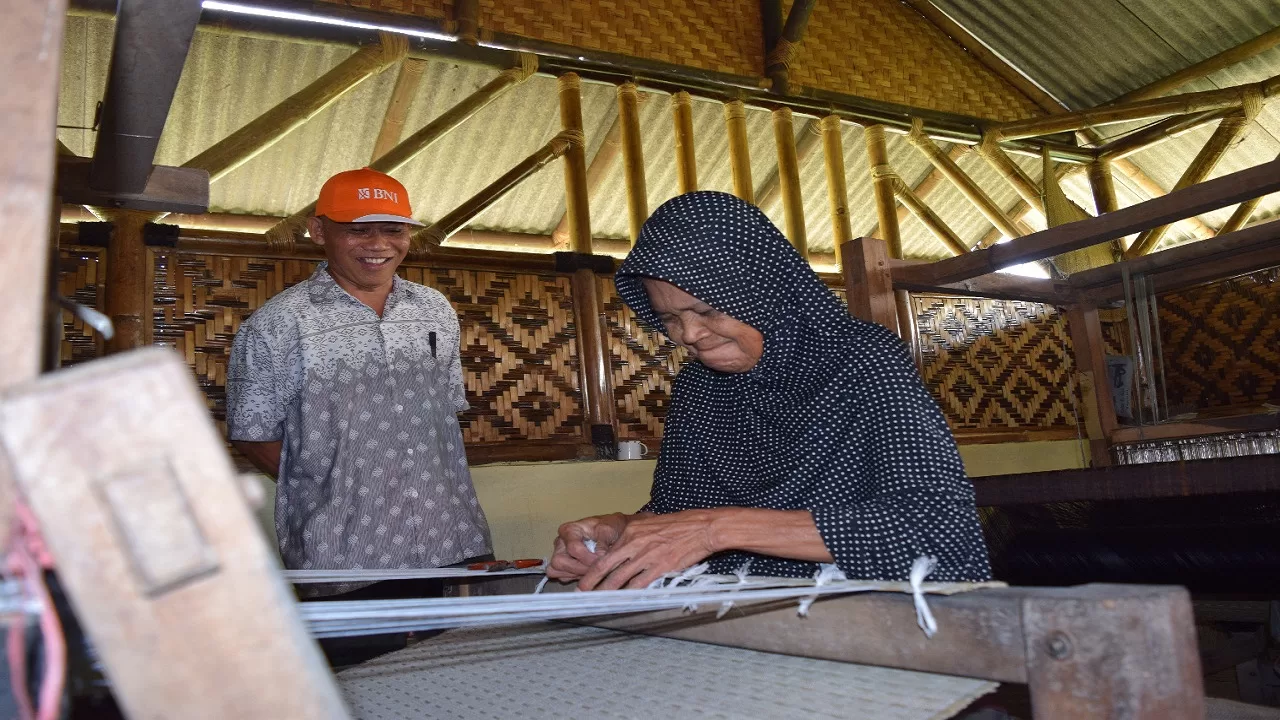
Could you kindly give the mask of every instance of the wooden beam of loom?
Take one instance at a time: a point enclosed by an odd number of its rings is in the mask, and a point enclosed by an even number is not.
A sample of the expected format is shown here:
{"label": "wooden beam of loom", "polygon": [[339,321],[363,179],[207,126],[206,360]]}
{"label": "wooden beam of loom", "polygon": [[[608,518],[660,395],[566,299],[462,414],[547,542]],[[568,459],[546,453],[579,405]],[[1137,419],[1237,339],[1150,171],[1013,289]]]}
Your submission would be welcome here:
{"label": "wooden beam of loom", "polygon": [[993,131],[1001,142],[1072,131],[1130,121],[1198,113],[1215,110],[1242,107],[1247,92],[1256,92],[1265,98],[1280,92],[1280,75],[1264,81],[1219,89],[1158,98],[1119,105],[1100,107],[1048,117],[1001,124],[994,127]]}
{"label": "wooden beam of loom", "polygon": [[399,143],[403,133],[405,120],[411,106],[427,64],[424,60],[406,57],[401,64],[370,159],[370,163],[375,162]]}
{"label": "wooden beam of loom", "polygon": [[405,35],[382,33],[380,44],[361,49],[310,84],[185,163],[182,167],[202,169],[209,172],[210,182],[214,182],[254,157],[306,122],[363,81],[404,58],[408,50],[408,41]]}
{"label": "wooden beam of loom", "polygon": [[1166,292],[1234,277],[1280,265],[1280,221],[1273,220],[1237,231],[1219,235],[1210,239],[1182,245],[1167,250],[1074,274],[1068,281],[1073,288],[1086,295],[1095,303],[1105,303],[1124,298],[1122,272],[1127,269],[1131,275],[1146,275],[1155,292]]}
{"label": "wooden beam of loom", "polygon": [[575,145],[580,148],[581,137],[569,131],[562,131],[551,140],[459,206],[429,226],[415,233],[411,239],[412,247],[419,250],[437,246],[523,181],[535,174],[552,161],[567,154]]}
{"label": "wooden beam of loom", "polygon": [[992,588],[949,595],[930,595],[927,601],[941,631],[931,638],[920,632],[909,594],[869,593],[816,601],[803,621],[797,621],[795,606],[772,603],[739,606],[719,620],[713,610],[644,612],[621,616],[579,619],[574,622],[624,631],[776,653],[1028,684],[1036,720],[1074,720],[1125,717],[1135,720],[1198,720],[1204,716],[1203,684],[1189,593],[1182,587],[1097,584],[1062,588]]}
{"label": "wooden beam of loom", "polygon": [[[1003,475],[972,478],[978,506],[1006,506],[1084,501],[1133,500],[1243,493],[1280,491],[1280,455],[1255,455],[1251,456],[1186,461],[1171,463],[1156,463]],[[1228,432],[1233,428],[1223,427],[1220,432]]]}
{"label": "wooden beam of loom", "polygon": [[[622,118],[619,114],[614,120],[596,153],[586,168],[586,183],[588,198],[597,194],[604,180],[612,170],[621,152],[621,124]],[[557,249],[566,249],[570,246],[569,223],[569,216],[567,212],[561,216],[551,235]]]}
{"label": "wooden beam of loom", "polygon": [[901,280],[947,283],[971,278],[1011,266],[1044,258],[1107,241],[1193,215],[1238,203],[1248,199],[1280,190],[1280,159],[1170,193],[1165,196],[1086,220],[1062,225],[983,250],[921,266],[901,269]]}
{"label": "wooden beam of loom", "polygon": [[1118,104],[1143,100],[1159,96],[1172,91],[1188,83],[1256,56],[1280,44],[1280,26],[1241,44],[1171,74],[1161,79],[1117,97],[1108,104]]}
{"label": "wooden beam of loom", "polygon": [[[375,159],[370,165],[371,169],[390,174],[397,170],[515,86],[532,76],[538,67],[536,57],[521,53],[521,65],[504,71]],[[314,214],[316,203],[312,202],[265,231],[274,244],[289,245],[295,243],[306,231],[306,220]]]}

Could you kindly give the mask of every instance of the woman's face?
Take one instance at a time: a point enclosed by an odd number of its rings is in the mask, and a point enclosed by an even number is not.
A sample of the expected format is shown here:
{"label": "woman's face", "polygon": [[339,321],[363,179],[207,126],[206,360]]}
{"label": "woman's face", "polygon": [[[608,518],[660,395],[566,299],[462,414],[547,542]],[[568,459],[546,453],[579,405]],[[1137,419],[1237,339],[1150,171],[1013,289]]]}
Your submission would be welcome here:
{"label": "woman's face", "polygon": [[764,344],[763,335],[753,327],[715,309],[671,283],[646,277],[643,282],[654,310],[672,338],[681,345],[689,349],[695,358],[711,369],[729,373],[744,373],[754,367],[763,354]]}

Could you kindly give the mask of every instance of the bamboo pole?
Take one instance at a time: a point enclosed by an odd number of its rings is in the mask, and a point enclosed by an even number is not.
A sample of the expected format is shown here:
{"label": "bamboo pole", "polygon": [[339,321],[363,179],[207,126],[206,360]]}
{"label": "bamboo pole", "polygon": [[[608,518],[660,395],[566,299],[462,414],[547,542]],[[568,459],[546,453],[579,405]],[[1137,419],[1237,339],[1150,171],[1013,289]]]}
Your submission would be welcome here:
{"label": "bamboo pole", "polygon": [[1177,116],[1168,118],[1109,142],[1098,148],[1098,158],[1109,161],[1117,160],[1135,152],[1149,148],[1161,142],[1209,123],[1222,119],[1235,111],[1231,110],[1217,110],[1186,116]]}
{"label": "bamboo pole", "polygon": [[922,201],[918,198],[908,185],[899,178],[895,176],[893,183],[893,188],[895,195],[911,213],[915,215],[942,243],[953,255],[960,255],[968,252],[968,248],[955,232]]}
{"label": "bamboo pole", "polygon": [[778,157],[778,174],[783,203],[787,238],[801,255],[807,258],[808,250],[804,219],[804,210],[799,178],[799,170],[791,108],[779,108],[772,112],[775,141]]}
{"label": "bamboo pole", "polygon": [[406,57],[401,64],[393,90],[386,109],[381,127],[370,158],[371,163],[376,161],[398,144],[403,134],[405,120],[426,67],[426,61],[415,58]]}
{"label": "bamboo pole", "polygon": [[[1197,184],[1207,178],[1222,157],[1253,119],[1256,110],[1247,114],[1242,113],[1223,119],[1213,134],[1185,171],[1173,189],[1175,191]],[[1164,225],[1142,232],[1125,254],[1125,258],[1129,259],[1147,254],[1158,246],[1171,225]]]}
{"label": "bamboo pole", "polygon": [[[816,126],[816,121],[809,120],[805,125],[805,129],[801,131],[799,139],[795,141],[795,151],[798,166],[806,163],[821,146],[821,135]],[[776,172],[769,176],[756,191],[757,206],[763,209],[771,206],[778,201],[781,193],[780,182],[780,174]]]}
{"label": "bamboo pole", "polygon": [[873,187],[878,223],[878,236],[888,244],[890,258],[903,259],[903,252],[900,231],[895,210],[895,200],[894,179],[898,177],[889,164],[884,127],[879,125],[864,127],[864,139],[866,144],[868,161],[873,182]]}
{"label": "bamboo pole", "polygon": [[[524,180],[536,173],[556,158],[568,155],[576,144],[580,147],[580,138],[569,131],[563,131],[550,141],[472,197],[436,222],[414,234],[411,240],[412,247],[418,250],[441,245],[444,240],[482,212]],[[589,238],[587,243],[588,249],[591,243]]]}
{"label": "bamboo pole", "polygon": [[691,99],[689,92],[679,91],[672,95],[672,106],[674,129],[676,163],[679,181],[679,192],[682,194],[698,190],[696,167],[695,142],[693,133]]}
{"label": "bamboo pole", "polygon": [[[531,77],[537,70],[537,56],[521,53],[522,66],[506,70],[477,90],[402,141],[369,165],[371,169],[390,174],[401,168],[412,159],[516,85]],[[316,202],[312,202],[267,231],[268,237],[273,243],[288,246],[295,242],[306,231],[306,220],[314,214]]]}
{"label": "bamboo pole", "polygon": [[1130,121],[1242,107],[1247,92],[1255,92],[1265,98],[1280,90],[1280,75],[1265,81],[1222,89],[1183,94],[1091,109],[1042,118],[1011,122],[996,126],[994,131],[1002,142],[1083,129]]}
{"label": "bamboo pole", "polygon": [[621,129],[622,147],[628,206],[629,237],[632,245],[638,240],[642,226],[648,216],[647,203],[647,193],[642,143],[639,124],[637,87],[634,83],[622,83],[617,91]]}
{"label": "bamboo pole", "polygon": [[454,14],[459,42],[474,46],[479,43],[479,0],[454,0]]}
{"label": "bamboo pole", "polygon": [[1044,214],[1044,203],[1041,190],[1037,183],[1025,173],[1000,146],[997,137],[989,132],[975,148],[976,152],[1003,178],[1008,182],[1027,205]]}
{"label": "bamboo pole", "polygon": [[796,48],[801,40],[816,0],[795,0],[787,15],[785,23],[775,44],[767,49],[766,66],[766,76],[770,79],[772,91],[785,96],[790,91],[788,70],[796,52]]}
{"label": "bamboo pole", "polygon": [[1244,43],[1224,51],[1205,60],[1178,71],[1147,85],[1129,92],[1116,98],[1109,104],[1119,104],[1148,99],[1170,92],[1192,81],[1256,56],[1280,44],[1280,27],[1276,27]]}
{"label": "bamboo pole", "polygon": [[585,140],[581,110],[581,82],[577,73],[567,73],[559,77],[559,92],[562,135],[566,133],[570,140],[569,146],[564,154],[564,171],[566,194],[566,213],[569,219],[569,233],[572,252],[590,254],[592,250],[584,148]]}
{"label": "bamboo pole", "polygon": [[724,111],[734,189],[734,195],[747,202],[754,203],[755,199],[750,160],[745,115],[745,104],[741,101],[731,101],[724,104]]}
{"label": "bamboo pole", "polygon": [[[1123,175],[1152,199],[1161,197],[1168,192],[1128,159],[1113,160],[1113,169]],[[1198,217],[1191,217],[1174,224],[1185,223],[1194,236],[1200,239],[1204,239],[1214,236],[1214,231]]]}
{"label": "bamboo pole", "polygon": [[[909,142],[924,154],[931,164],[953,183],[966,198],[977,207],[980,213],[991,223],[1013,237],[1017,236],[1018,231],[1013,222],[993,200],[944,152],[923,132],[923,122],[917,119],[913,123],[912,131],[906,136]],[[904,189],[910,190],[904,185]]]}
{"label": "bamboo pole", "polygon": [[1097,215],[1115,211],[1118,207],[1111,166],[1108,161],[1100,159],[1090,163],[1088,170],[1091,189],[1094,197]]}
{"label": "bamboo pole", "polygon": [[842,246],[853,239],[848,203],[848,194],[844,166],[844,156],[841,121],[838,116],[830,115],[823,118],[821,123],[828,194],[832,226],[833,242],[838,264]]}
{"label": "bamboo pole", "polygon": [[147,224],[159,218],[163,213],[144,212],[109,208],[95,208],[93,212],[113,225],[105,256],[106,262],[104,307],[114,326],[114,336],[106,342],[106,353],[115,353],[142,347],[144,343],[144,323],[150,320],[145,317],[146,279],[148,275],[146,266],[147,250],[144,238],[144,230]]}
{"label": "bamboo pole", "polygon": [[[944,178],[941,172],[935,167],[918,183],[910,189],[922,202],[934,191]],[[958,143],[953,145],[947,156],[953,161],[957,161],[970,150],[970,146]],[[905,205],[899,205],[896,210],[897,219],[900,227],[912,213]],[[878,221],[866,235],[871,236],[876,236],[878,231]]]}
{"label": "bamboo pole", "polygon": [[[605,136],[601,145],[587,167],[586,180],[588,198],[597,194],[601,185],[612,169],[620,153],[620,140],[621,120],[620,116],[615,118]],[[571,243],[568,228],[569,216],[567,211],[561,217],[552,233],[557,248],[567,249]]]}
{"label": "bamboo pole", "polygon": [[1246,201],[1240,204],[1226,222],[1217,230],[1217,235],[1224,235],[1241,229],[1246,225],[1254,213],[1262,198],[1258,197]]}
{"label": "bamboo pole", "polygon": [[209,172],[210,182],[214,182],[254,157],[303,124],[369,77],[404,58],[408,50],[407,36],[380,32],[381,43],[363,48],[307,86],[185,163],[183,167],[201,169]]}

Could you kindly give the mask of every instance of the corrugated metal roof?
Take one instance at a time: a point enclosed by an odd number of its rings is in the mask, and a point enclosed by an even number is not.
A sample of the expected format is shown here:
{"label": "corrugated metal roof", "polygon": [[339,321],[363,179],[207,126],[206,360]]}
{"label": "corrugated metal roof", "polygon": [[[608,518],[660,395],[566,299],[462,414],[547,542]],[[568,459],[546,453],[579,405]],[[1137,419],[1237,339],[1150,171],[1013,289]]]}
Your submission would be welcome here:
{"label": "corrugated metal roof", "polygon": [[[1073,107],[1092,106],[1280,25],[1280,6],[1259,0],[1215,4],[1212,9],[1184,0],[1092,0],[1070,3],[1024,3],[1019,0],[936,0],[938,4],[996,51]],[[201,28],[196,35],[157,155],[158,163],[179,165],[312,81],[353,52],[348,47],[237,35]],[[211,211],[285,216],[312,201],[323,180],[336,171],[367,165],[397,73],[394,67],[367,80],[296,131],[213,185]],[[557,81],[539,75],[510,91],[395,173],[411,192],[419,218],[429,222],[444,215],[550,139],[560,129]],[[60,138],[77,154],[92,153],[94,108],[104,89],[114,22],[107,17],[69,17],[59,110]],[[471,222],[472,228],[549,234],[564,213],[562,169],[553,163]],[[650,211],[677,193],[670,98],[646,92],[640,113]],[[407,135],[497,75],[495,70],[431,59],[406,117]],[[721,104],[695,98],[693,105],[699,187],[730,192],[732,184]],[[853,232],[864,235],[877,223],[861,128],[843,125],[844,159]],[[832,244],[823,155],[820,149],[800,165],[808,240],[813,251],[831,252]],[[1163,187],[1171,187],[1213,128],[1202,128],[1130,157]],[[618,161],[591,199],[592,230],[597,237],[625,238],[628,230],[623,175]],[[1216,174],[1234,171],[1274,157],[1280,149],[1280,104],[1272,104],[1242,143],[1228,154]],[[954,187],[944,180],[927,202],[966,242],[977,243],[992,227]],[[617,115],[614,86],[584,83],[582,107],[590,160]],[[777,169],[772,118],[766,110],[748,108],[746,116],[754,182],[758,189]],[[1280,72],[1279,48],[1185,88],[1191,91],[1256,81]],[[959,162],[998,204],[1008,209],[1019,201],[1013,189],[972,152]],[[907,184],[915,185],[932,170],[926,160],[899,135],[887,138],[891,162]],[[902,225],[904,250],[909,257],[942,258],[949,253],[918,221],[909,217]],[[1087,209],[1094,207],[1086,179],[1076,174],[1064,184],[1069,197]],[[1122,207],[1147,198],[1118,172],[1115,179]],[[1042,175],[1038,158],[1016,158],[1035,180]],[[780,201],[762,208],[780,228],[784,224]],[[1280,197],[1265,201],[1259,215],[1280,213]],[[796,138],[808,131],[809,118],[795,116]],[[1231,208],[1206,216],[1211,225],[1223,222]],[[1180,242],[1190,236],[1175,231],[1166,242]]]}
{"label": "corrugated metal roof", "polygon": [[[1280,4],[1272,0],[1224,0],[1210,3],[1197,0],[1082,0],[1030,3],[1019,0],[932,0],[989,47],[1074,110],[1096,106],[1240,44],[1280,25]],[[1129,156],[1130,160],[1166,190],[1172,188],[1214,129],[1209,125]],[[1240,142],[1229,151],[1210,177],[1237,171],[1275,158],[1280,151],[1280,103],[1270,103]],[[1280,46],[1180,88],[1175,92],[1193,92],[1256,82],[1280,74]],[[1114,173],[1121,206],[1150,198],[1120,173]],[[1280,197],[1272,196],[1261,203],[1254,218],[1270,217],[1280,212]],[[1201,217],[1214,228],[1224,222],[1234,209],[1230,207]],[[1192,239],[1185,231],[1170,232],[1162,247]],[[1104,128],[1111,135],[1134,126]]]}

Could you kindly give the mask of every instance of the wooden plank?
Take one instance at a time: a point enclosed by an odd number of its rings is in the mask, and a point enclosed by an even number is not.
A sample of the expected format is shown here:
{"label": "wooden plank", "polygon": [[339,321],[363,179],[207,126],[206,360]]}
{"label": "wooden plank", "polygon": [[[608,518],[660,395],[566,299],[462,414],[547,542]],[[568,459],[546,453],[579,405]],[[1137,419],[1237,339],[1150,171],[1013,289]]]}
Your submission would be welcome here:
{"label": "wooden plank", "polygon": [[[720,620],[715,610],[647,612],[615,617],[580,619],[575,622],[631,632],[783,654],[1029,684],[1038,720],[1065,720],[1102,717],[1143,720],[1203,718],[1203,690],[1189,595],[1179,587],[1099,584],[1065,588],[996,588],[927,598],[940,631],[929,639],[918,629],[910,594],[872,593],[817,600],[804,620],[797,618],[794,602],[738,606]],[[1079,714],[1083,705],[1091,714]]]}
{"label": "wooden plank", "polygon": [[143,211],[172,212],[195,214],[205,213],[209,205],[209,175],[205,170],[158,165],[152,167],[144,188],[138,193],[96,189],[90,185],[91,160],[87,158],[60,156],[58,160],[57,192],[64,201],[78,205],[102,206],[112,208],[126,208]]}
{"label": "wooden plank", "polygon": [[880,324],[892,330],[899,329],[896,305],[889,262],[887,245],[882,239],[862,237],[849,241],[842,246],[841,253],[849,313],[859,319]]}
{"label": "wooden plank", "polygon": [[894,274],[894,288],[914,292],[998,299],[1044,302],[1060,306],[1080,301],[1080,295],[1072,287],[1061,281],[1020,276],[1001,273],[993,273],[951,283],[926,283],[899,280],[898,275]]}
{"label": "wooden plank", "polygon": [[1088,294],[1091,302],[1102,303],[1123,298],[1122,276],[1126,268],[1131,275],[1147,275],[1154,285],[1157,292],[1165,292],[1223,279],[1280,265],[1280,221],[1274,220],[1211,238],[1075,274],[1068,281],[1071,287]]}
{"label": "wooden plank", "polygon": [[1098,501],[1182,497],[1239,493],[1280,491],[1280,454],[1241,457],[1054,471],[1003,475],[971,478],[979,506],[1001,506],[1094,500]]}
{"label": "wooden plank", "polygon": [[279,575],[276,555],[268,545],[187,366],[170,350],[146,349],[61,371],[25,388],[0,395],[0,449],[8,453],[14,473],[39,521],[74,610],[106,666],[116,698],[128,717],[339,719],[348,717],[332,676],[298,614],[291,589]]}
{"label": "wooden plank", "polygon": [[1260,165],[1198,184],[1155,199],[1088,219],[1061,225],[983,250],[921,266],[895,271],[895,281],[945,283],[960,281],[1026,262],[1037,260],[1100,243],[1280,190],[1280,158]]}

